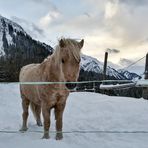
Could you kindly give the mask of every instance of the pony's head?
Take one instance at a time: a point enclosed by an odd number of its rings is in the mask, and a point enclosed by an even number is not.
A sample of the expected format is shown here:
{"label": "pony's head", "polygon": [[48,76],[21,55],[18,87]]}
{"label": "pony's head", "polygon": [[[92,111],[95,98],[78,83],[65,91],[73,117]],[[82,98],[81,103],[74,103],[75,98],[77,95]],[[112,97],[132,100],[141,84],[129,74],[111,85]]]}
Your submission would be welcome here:
{"label": "pony's head", "polygon": [[[57,47],[56,52],[59,52],[58,57],[58,62],[62,68],[62,71],[66,82],[70,82],[77,81],[79,75],[80,63],[81,58],[80,55],[82,46],[83,48],[84,41],[83,39],[80,41],[79,42],[73,39],[67,39],[63,38],[59,40],[59,45]],[[68,87],[69,87],[69,84],[65,85]],[[70,86],[72,86],[71,84]]]}

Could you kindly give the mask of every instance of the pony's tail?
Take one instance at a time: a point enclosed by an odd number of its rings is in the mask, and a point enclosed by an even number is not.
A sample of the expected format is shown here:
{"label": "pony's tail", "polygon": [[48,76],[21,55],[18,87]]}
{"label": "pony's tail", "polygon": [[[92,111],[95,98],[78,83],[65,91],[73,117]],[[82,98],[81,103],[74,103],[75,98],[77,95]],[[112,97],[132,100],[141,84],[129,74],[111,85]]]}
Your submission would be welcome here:
{"label": "pony's tail", "polygon": [[58,110],[54,109],[55,120],[57,120],[57,111]]}
{"label": "pony's tail", "polygon": [[35,118],[38,126],[42,126],[41,117],[40,119],[41,110],[41,106],[34,104],[36,103],[30,102],[30,107]]}

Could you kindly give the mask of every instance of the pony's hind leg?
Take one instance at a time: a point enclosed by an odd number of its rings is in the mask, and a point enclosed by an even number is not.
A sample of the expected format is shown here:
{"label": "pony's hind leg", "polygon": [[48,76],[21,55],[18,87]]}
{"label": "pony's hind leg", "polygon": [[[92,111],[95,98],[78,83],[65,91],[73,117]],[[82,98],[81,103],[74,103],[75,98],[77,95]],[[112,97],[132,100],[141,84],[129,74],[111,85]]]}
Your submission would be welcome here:
{"label": "pony's hind leg", "polygon": [[42,126],[41,117],[40,118],[41,112],[41,106],[37,105],[36,108],[36,121],[38,126]]}
{"label": "pony's hind leg", "polygon": [[28,109],[30,101],[25,97],[23,97],[22,100],[22,104],[23,112],[22,116],[23,120],[22,127],[20,130],[21,131],[27,131],[28,127],[27,129],[27,121],[29,113],[28,114]]}

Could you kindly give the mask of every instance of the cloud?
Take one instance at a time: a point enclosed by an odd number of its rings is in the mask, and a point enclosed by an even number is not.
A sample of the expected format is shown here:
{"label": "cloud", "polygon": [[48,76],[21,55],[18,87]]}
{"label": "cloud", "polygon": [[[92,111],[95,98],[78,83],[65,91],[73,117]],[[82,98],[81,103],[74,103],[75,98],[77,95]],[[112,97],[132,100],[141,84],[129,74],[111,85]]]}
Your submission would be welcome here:
{"label": "cloud", "polygon": [[[148,19],[145,14],[147,14],[148,12],[147,6],[143,5],[140,9],[137,4],[134,8],[130,5],[128,5],[128,1],[126,0],[123,6],[123,2],[122,2],[118,0],[113,0],[115,1],[110,1],[106,3],[105,15],[106,14],[113,14],[111,15],[107,15],[107,18],[106,16],[104,22],[106,26],[106,27],[109,31],[110,34],[115,37],[122,38],[124,47],[125,46],[129,46],[138,45],[141,40],[141,39],[145,38],[145,36],[148,32],[148,30],[146,29],[148,25]],[[112,13],[109,12],[111,11]],[[144,1],[143,2],[144,4]]]}
{"label": "cloud", "polygon": [[[113,38],[122,40],[122,44],[119,44],[120,48],[127,48],[127,50],[132,47],[134,46],[135,47],[140,45],[141,40],[147,39],[146,34],[148,34],[147,25],[148,27],[148,18],[146,14],[148,13],[148,1],[146,0],[104,0],[102,4],[100,3],[103,1],[99,0],[86,0],[88,3],[92,5],[93,9],[97,11],[96,6],[96,5],[104,11],[102,14],[105,17],[98,23],[102,22],[104,23],[104,27],[100,28],[98,26],[98,30],[104,30],[104,33],[107,34]],[[98,17],[96,14],[96,18]],[[89,11],[86,12],[90,13]],[[116,48],[118,47],[113,47]]]}
{"label": "cloud", "polygon": [[121,58],[119,63],[123,66],[125,67],[128,66],[133,63],[133,61],[128,59],[122,58]]}
{"label": "cloud", "polygon": [[34,31],[38,33],[38,34],[43,35],[44,33],[43,29],[39,28],[39,27],[32,23],[33,32]]}
{"label": "cloud", "polygon": [[144,60],[141,61],[133,65],[132,65],[135,61],[136,60],[132,60],[123,58],[119,60],[121,61],[119,62],[123,69],[133,72],[134,72],[142,76],[142,75],[144,72],[144,67],[143,62]]}
{"label": "cloud", "polygon": [[115,54],[120,53],[120,50],[107,48],[106,51],[107,52],[111,54]]}
{"label": "cloud", "polygon": [[[58,10],[52,12],[50,11],[40,19],[40,23],[45,30],[46,28],[46,32],[51,39],[50,40],[56,39],[61,36],[65,36],[77,38],[84,38],[85,42],[84,53],[94,56],[102,60],[104,56],[104,50],[108,48],[112,54],[110,58],[111,61],[117,63],[119,62],[120,58],[125,58],[133,60],[139,57],[144,55],[146,53],[146,49],[144,49],[147,45],[146,41],[148,32],[147,28],[148,24],[148,19],[147,15],[148,11],[146,4],[146,1],[142,0],[142,4],[138,4],[137,0],[135,2],[128,0],[103,0],[105,1],[99,0],[81,0],[87,8],[82,11],[78,14],[72,17],[68,14],[64,13],[58,6]],[[111,49],[119,49],[119,52],[115,50]]]}
{"label": "cloud", "polygon": [[84,12],[84,15],[88,17],[92,17],[91,16],[88,12]]}
{"label": "cloud", "polygon": [[36,4],[38,4],[42,6],[42,4],[44,8],[49,10],[50,8],[50,11],[57,11],[58,10],[56,6],[52,1],[53,0],[27,0],[30,2],[31,1],[35,3]]}
{"label": "cloud", "polygon": [[110,1],[106,3],[105,8],[105,19],[109,19],[113,17],[117,14],[118,10],[118,0],[113,0],[115,1]]}
{"label": "cloud", "polygon": [[28,1],[41,4],[42,5],[47,5],[56,6],[50,1],[52,0],[28,0]]}
{"label": "cloud", "polygon": [[22,26],[26,32],[34,38],[39,39],[39,38],[44,36],[44,30],[40,28],[40,27],[33,23],[21,18],[14,16],[12,16],[11,19],[15,22]]}
{"label": "cloud", "polygon": [[125,66],[125,67],[130,65],[133,64],[133,66],[143,66],[144,68],[144,64],[143,63],[145,62],[145,58],[144,58],[140,60],[139,59],[141,58],[134,59],[120,58],[120,65]]}
{"label": "cloud", "polygon": [[32,0],[30,1],[41,3],[50,3],[52,1],[48,0]]}
{"label": "cloud", "polygon": [[119,0],[120,3],[123,3],[129,5],[141,6],[142,5],[148,4],[148,1],[146,0]]}
{"label": "cloud", "polygon": [[57,9],[50,11],[44,16],[40,18],[39,23],[43,28],[48,28],[52,22],[53,22],[60,18],[61,14]]}

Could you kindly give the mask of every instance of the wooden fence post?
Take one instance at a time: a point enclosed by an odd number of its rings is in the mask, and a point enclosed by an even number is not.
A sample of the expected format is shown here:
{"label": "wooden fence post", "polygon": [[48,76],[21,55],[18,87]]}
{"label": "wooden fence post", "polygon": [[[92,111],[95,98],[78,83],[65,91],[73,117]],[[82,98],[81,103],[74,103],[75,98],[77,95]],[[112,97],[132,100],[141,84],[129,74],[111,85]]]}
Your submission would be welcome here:
{"label": "wooden fence post", "polygon": [[[148,79],[148,52],[146,55],[145,69],[145,74],[144,72],[145,76],[145,77],[143,78]],[[143,90],[143,98],[148,100],[148,87],[144,87]]]}
{"label": "wooden fence post", "polygon": [[106,75],[107,65],[108,53],[109,52],[105,52],[104,62],[103,73],[103,80],[106,80]]}
{"label": "wooden fence post", "polygon": [[[108,52],[105,52],[104,62],[103,73],[103,80],[106,80],[106,76],[107,66]],[[108,93],[104,90],[102,90],[102,93],[104,94]]]}
{"label": "wooden fence post", "polygon": [[145,69],[145,79],[148,79],[148,52],[146,56]]}

